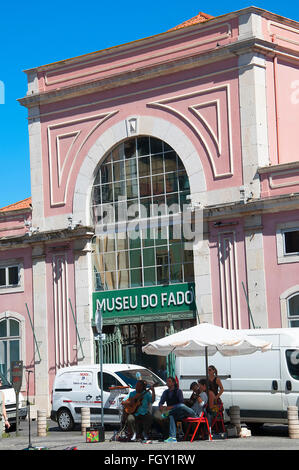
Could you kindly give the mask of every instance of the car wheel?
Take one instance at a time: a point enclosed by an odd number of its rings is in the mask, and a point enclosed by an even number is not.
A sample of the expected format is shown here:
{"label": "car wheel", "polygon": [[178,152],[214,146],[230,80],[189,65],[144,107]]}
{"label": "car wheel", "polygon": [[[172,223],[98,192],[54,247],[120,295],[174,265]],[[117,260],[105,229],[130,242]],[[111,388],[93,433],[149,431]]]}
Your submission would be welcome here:
{"label": "car wheel", "polygon": [[57,417],[57,422],[59,427],[61,431],[71,431],[74,427],[74,421],[71,414],[69,410],[65,409],[63,409],[59,411]]}

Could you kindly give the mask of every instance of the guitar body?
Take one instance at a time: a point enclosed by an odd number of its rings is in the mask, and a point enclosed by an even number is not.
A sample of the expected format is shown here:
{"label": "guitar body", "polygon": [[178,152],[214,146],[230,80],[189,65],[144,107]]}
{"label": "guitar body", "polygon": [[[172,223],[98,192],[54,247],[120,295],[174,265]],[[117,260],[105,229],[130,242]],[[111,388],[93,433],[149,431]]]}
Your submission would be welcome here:
{"label": "guitar body", "polygon": [[134,414],[137,410],[141,404],[143,399],[144,395],[146,392],[142,392],[144,393],[139,393],[137,394],[133,397],[129,398],[121,403],[124,405],[124,411],[128,414]]}

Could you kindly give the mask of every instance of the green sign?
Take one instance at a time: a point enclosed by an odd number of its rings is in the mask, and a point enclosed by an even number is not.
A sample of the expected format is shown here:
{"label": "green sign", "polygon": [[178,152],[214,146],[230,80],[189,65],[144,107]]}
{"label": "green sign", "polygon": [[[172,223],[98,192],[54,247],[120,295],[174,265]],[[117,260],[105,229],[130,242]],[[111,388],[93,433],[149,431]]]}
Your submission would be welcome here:
{"label": "green sign", "polygon": [[195,299],[195,292],[194,283],[185,283],[162,286],[149,287],[121,290],[93,292],[93,317],[97,309],[101,309],[104,318],[124,317],[135,315],[148,315],[168,313],[188,312],[196,310]]}

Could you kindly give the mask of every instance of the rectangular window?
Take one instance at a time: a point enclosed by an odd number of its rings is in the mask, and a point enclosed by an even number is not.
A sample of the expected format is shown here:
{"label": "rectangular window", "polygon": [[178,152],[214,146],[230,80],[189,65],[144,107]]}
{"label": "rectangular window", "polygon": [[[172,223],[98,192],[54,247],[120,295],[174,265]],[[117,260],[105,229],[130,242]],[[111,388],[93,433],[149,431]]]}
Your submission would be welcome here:
{"label": "rectangular window", "polygon": [[285,252],[286,254],[290,254],[299,253],[299,230],[292,230],[290,231],[285,231],[284,234],[284,242]]}
{"label": "rectangular window", "polygon": [[0,270],[0,287],[5,287],[18,286],[19,284],[19,267],[17,266],[10,266],[8,267],[1,267]]}

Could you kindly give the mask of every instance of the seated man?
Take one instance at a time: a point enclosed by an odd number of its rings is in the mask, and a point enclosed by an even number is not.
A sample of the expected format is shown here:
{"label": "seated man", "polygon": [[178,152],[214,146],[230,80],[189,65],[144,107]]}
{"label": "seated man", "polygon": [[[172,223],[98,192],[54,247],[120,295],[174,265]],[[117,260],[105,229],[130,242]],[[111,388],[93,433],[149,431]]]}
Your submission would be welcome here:
{"label": "seated man", "polygon": [[135,387],[135,391],[129,393],[128,398],[122,402],[124,409],[124,416],[127,421],[129,431],[132,436],[131,440],[134,441],[138,438],[141,438],[143,431],[144,442],[149,442],[149,439],[148,439],[152,421],[151,409],[151,405],[155,400],[155,389],[152,387],[147,391],[146,384],[143,380],[138,380]]}
{"label": "seated man", "polygon": [[[182,391],[177,387],[175,379],[169,376],[166,382],[168,387],[168,389],[162,395],[159,405],[160,413],[163,412],[162,416],[165,420],[165,424],[168,424],[165,418],[169,418],[169,437],[164,442],[177,442],[176,437],[176,422],[181,420],[186,417],[190,416],[192,417],[196,417],[196,412],[184,404],[183,395]],[[163,427],[165,433],[165,426],[162,425],[162,429]],[[163,406],[166,401],[167,406]]]}

